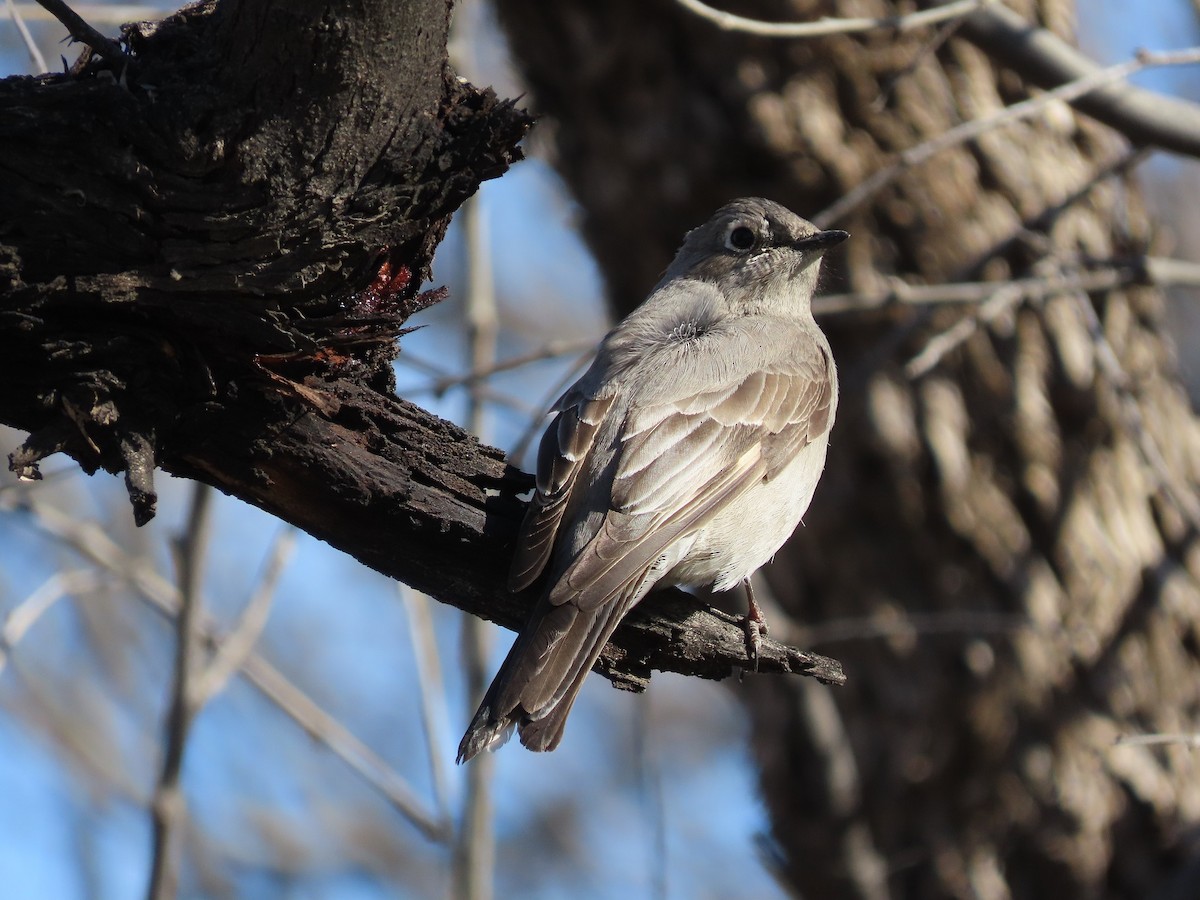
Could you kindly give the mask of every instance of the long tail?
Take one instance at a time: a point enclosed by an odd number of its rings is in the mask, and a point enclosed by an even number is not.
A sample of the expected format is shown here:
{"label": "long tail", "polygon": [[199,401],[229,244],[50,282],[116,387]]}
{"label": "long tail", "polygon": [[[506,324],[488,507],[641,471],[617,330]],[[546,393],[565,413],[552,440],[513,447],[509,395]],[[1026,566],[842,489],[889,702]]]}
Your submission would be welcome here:
{"label": "long tail", "polygon": [[533,751],[551,751],[560,743],[567,716],[584,681],[608,639],[632,603],[621,597],[594,609],[582,610],[570,602],[555,606],[544,600],[531,621],[518,637],[483,699],[459,746],[457,761],[463,763],[485,749],[492,749],[507,740],[515,725],[519,730],[522,744]]}

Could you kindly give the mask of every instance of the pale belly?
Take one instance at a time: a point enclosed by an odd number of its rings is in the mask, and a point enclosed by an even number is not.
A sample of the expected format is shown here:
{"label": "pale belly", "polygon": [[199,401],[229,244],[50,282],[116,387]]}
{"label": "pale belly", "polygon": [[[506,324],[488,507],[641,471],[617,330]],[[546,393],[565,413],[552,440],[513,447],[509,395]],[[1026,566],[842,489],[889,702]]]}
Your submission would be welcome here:
{"label": "pale belly", "polygon": [[747,491],[702,528],[686,536],[676,544],[673,554],[678,560],[658,583],[692,586],[712,585],[716,590],[726,590],[735,586],[771,559],[796,528],[810,503],[825,462],[828,439],[827,434],[807,446],[770,482],[761,482]]}

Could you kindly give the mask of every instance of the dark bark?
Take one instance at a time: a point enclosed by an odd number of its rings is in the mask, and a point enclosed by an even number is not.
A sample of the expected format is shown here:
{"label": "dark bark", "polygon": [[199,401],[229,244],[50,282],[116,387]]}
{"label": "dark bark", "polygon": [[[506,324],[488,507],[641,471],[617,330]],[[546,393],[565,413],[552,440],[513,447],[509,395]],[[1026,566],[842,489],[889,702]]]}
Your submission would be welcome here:
{"label": "dark bark", "polygon": [[[1122,734],[1191,731],[1200,702],[1200,602],[1194,530],[1171,496],[1196,489],[1200,437],[1159,327],[1161,296],[1141,287],[1018,307],[978,333],[922,380],[909,380],[902,363],[964,312],[889,308],[826,322],[842,375],[842,400],[826,473],[804,528],[767,573],[791,636],[857,617],[861,636],[836,644],[849,680],[835,693],[797,681],[755,680],[744,690],[783,871],[794,886],[811,897],[1153,896],[1194,858],[1196,760],[1185,751],[1113,746]],[[554,119],[555,162],[583,208],[583,226],[621,311],[641,298],[685,230],[732,196],[763,193],[811,216],[916,143],[1030,95],[1020,78],[960,36],[927,53],[928,32],[774,41],[721,31],[671,4],[499,1],[500,12],[538,112]],[[853,237],[827,264],[833,289],[881,289],[894,274],[925,282],[1034,276],[1146,251],[1151,228],[1119,164],[1129,149],[1118,136],[1080,115],[1056,111],[948,151],[902,177],[842,223]],[[771,20],[896,13],[893,5],[814,2],[728,4],[735,11]],[[1069,38],[1068,3],[1014,4],[1019,12]],[[1107,376],[1083,304],[1092,304],[1127,379]],[[1146,462],[1150,443],[1166,457],[1158,470]]]}
{"label": "dark bark", "polygon": [[[515,160],[531,119],[512,104],[459,81],[446,62],[449,5],[443,0],[361,3],[351,11],[319,3],[226,2],[193,6],[162,23],[126,29],[127,56],[85,57],[68,74],[0,81],[0,384],[0,421],[32,433],[10,459],[14,471],[36,478],[38,460],[62,450],[90,471],[124,472],[138,523],[155,514],[154,468],[204,481],[259,506],[432,596],[511,627],[523,624],[533,598],[503,592],[504,572],[529,478],[455,427],[393,397],[391,366],[407,317],[439,297],[418,293],[436,246],[461,201]],[[651,605],[605,651],[604,672],[623,686],[640,687],[653,667],[719,678],[748,663],[737,623],[676,594]],[[773,643],[763,653],[762,668],[839,680],[836,663]]]}

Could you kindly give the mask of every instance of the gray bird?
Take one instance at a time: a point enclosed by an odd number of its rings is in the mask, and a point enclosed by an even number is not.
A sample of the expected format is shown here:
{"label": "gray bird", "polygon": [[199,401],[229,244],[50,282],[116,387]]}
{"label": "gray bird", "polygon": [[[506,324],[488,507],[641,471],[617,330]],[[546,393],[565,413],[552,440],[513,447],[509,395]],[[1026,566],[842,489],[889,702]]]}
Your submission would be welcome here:
{"label": "gray bird", "polygon": [[[526,748],[542,752],[558,746],[571,705],[610,635],[630,609],[655,587],[675,585],[731,589],[772,558],[801,520],[821,474],[838,399],[836,371],[828,341],[815,323],[810,307],[823,253],[849,236],[844,231],[822,231],[775,202],[759,198],[733,200],[691,233],[649,298],[605,337],[590,368],[550,409],[557,414],[540,441],[535,494],[524,520],[510,574],[509,589],[519,592],[545,576],[542,598],[490,686],[458,749],[460,763],[505,741],[515,725]],[[751,596],[750,627],[762,621]]]}

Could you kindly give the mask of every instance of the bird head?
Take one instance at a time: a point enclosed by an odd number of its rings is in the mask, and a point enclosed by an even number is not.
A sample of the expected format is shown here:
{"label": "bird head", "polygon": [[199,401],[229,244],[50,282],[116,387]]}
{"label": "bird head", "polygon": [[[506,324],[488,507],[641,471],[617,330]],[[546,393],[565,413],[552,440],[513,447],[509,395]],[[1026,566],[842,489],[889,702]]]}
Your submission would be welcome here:
{"label": "bird head", "polygon": [[741,198],[726,204],[704,224],[690,231],[664,277],[664,281],[682,277],[711,282],[718,286],[734,310],[771,310],[782,313],[807,311],[817,283],[821,258],[826,251],[845,240],[849,234],[838,230],[822,230],[779,204],[763,198]]}

